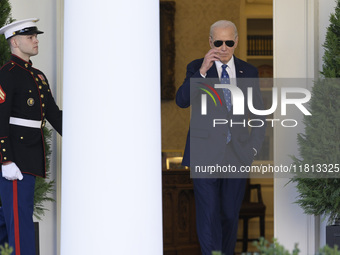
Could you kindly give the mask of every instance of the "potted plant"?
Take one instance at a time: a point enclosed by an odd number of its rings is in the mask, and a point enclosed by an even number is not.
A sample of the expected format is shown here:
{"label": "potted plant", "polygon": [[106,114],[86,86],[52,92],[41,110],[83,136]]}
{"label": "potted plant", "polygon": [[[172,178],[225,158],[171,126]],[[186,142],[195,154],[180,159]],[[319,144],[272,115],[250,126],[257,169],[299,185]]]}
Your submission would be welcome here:
{"label": "potted plant", "polygon": [[[10,23],[14,20],[11,17],[11,6],[9,2],[9,0],[3,0],[1,1],[0,2],[0,27],[2,27],[6,24]],[[10,50],[7,42],[4,36],[0,36],[0,68],[10,57]]]}
{"label": "potted plant", "polygon": [[[278,240],[274,238],[272,244],[263,237],[260,237],[259,241],[254,241],[252,245],[256,248],[256,252],[245,252],[240,254],[243,255],[276,255],[299,255],[300,251],[297,243],[295,243],[294,248],[291,252],[278,242]],[[337,246],[333,247],[335,248],[331,248],[327,245],[323,247],[315,254],[318,255],[340,255],[340,251],[339,251]],[[212,251],[212,255],[226,255],[219,251],[218,251]]]}
{"label": "potted plant", "polygon": [[[323,215],[328,218],[328,224],[327,231],[334,228],[334,225],[340,217],[340,173],[339,169],[340,157],[340,83],[337,78],[340,78],[340,0],[337,0],[337,5],[335,9],[335,13],[330,15],[330,24],[327,30],[326,39],[323,46],[325,50],[323,61],[322,73],[323,78],[315,81],[312,92],[312,97],[310,101],[310,108],[312,116],[304,116],[305,130],[304,134],[298,134],[298,142],[300,154],[299,158],[293,156],[293,160],[296,165],[301,167],[302,171],[290,180],[296,184],[299,194],[297,202],[303,209],[305,213],[315,215]],[[333,246],[334,242],[328,238],[326,241],[328,245]],[[339,232],[340,234],[340,226],[337,226]]]}

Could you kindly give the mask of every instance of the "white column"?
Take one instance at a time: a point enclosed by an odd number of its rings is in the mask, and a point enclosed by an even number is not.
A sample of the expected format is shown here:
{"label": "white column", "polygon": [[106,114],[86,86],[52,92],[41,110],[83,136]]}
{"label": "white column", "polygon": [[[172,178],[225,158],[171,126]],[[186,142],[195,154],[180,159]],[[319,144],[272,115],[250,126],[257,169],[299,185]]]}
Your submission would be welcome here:
{"label": "white column", "polygon": [[91,0],[69,0],[65,2],[64,25],[64,64],[63,105],[64,113],[63,139],[61,237],[61,254],[138,254],[157,255],[162,254],[161,169],[160,112],[159,9],[159,0],[142,1],[138,0],[123,1]]}
{"label": "white column", "polygon": [[[312,12],[308,12],[308,5],[315,1],[305,0],[285,0],[287,1],[275,0],[274,5],[274,76],[276,78],[308,78],[310,61],[313,63],[313,56],[309,56],[311,45],[308,37],[310,32],[309,28],[314,28],[308,22]],[[307,215],[303,214],[303,210],[295,203],[298,195],[294,184],[287,185],[289,178],[275,178],[274,183],[274,234],[278,241],[291,251],[297,242],[302,254],[314,254],[314,249],[311,250],[309,244],[309,238],[314,236],[314,230],[310,228],[311,221]],[[301,124],[296,128],[287,128],[280,126],[275,126],[274,137],[274,164],[279,165],[283,164],[288,166],[293,162],[288,155],[294,155],[298,156],[297,134],[304,131],[302,123],[303,115],[297,111],[288,113],[287,118],[291,118],[296,120]],[[282,84],[285,87],[290,84]],[[283,116],[277,115],[279,118]]]}

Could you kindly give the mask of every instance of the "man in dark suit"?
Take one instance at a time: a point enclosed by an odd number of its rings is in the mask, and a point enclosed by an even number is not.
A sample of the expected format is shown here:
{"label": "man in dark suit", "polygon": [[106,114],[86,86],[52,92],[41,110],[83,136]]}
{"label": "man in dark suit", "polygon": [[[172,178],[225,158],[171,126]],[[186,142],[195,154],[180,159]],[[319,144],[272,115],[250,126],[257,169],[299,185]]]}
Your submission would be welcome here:
{"label": "man in dark suit", "polygon": [[[176,96],[176,104],[183,108],[192,106],[190,129],[188,133],[185,151],[182,164],[191,167],[191,175],[193,179],[195,197],[197,225],[197,232],[203,255],[210,255],[213,250],[221,251],[226,255],[232,255],[236,244],[238,221],[238,216],[244,194],[247,175],[239,175],[242,166],[249,166],[260,149],[265,136],[265,120],[263,116],[254,115],[248,108],[248,87],[252,90],[252,103],[255,109],[259,110],[263,109],[262,97],[257,79],[258,75],[257,69],[251,65],[237,58],[233,55],[238,43],[238,36],[236,27],[231,21],[221,20],[213,24],[210,29],[209,43],[211,48],[203,59],[197,59],[188,64],[185,81],[178,90]],[[216,79],[217,83],[236,84],[238,89],[243,92],[244,100],[241,104],[244,109],[243,113],[234,114],[236,107],[241,107],[234,94],[232,99],[228,89],[221,89],[207,82],[212,79]],[[202,169],[203,165],[218,166],[228,166],[237,171],[223,175],[211,175],[211,173],[196,171]],[[206,100],[208,113],[202,114],[201,107],[194,107],[195,101],[201,106],[202,96],[209,88],[213,97],[215,95],[220,99],[218,107],[214,106],[213,100]],[[248,118],[255,119],[259,123],[249,132]],[[211,125],[217,119],[227,125]]]}

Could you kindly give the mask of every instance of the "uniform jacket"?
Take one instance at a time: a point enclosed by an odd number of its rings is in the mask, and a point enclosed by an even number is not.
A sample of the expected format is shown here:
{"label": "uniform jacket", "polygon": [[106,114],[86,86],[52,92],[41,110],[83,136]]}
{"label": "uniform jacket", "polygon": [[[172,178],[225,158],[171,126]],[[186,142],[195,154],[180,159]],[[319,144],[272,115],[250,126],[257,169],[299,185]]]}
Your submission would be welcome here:
{"label": "uniform jacket", "polygon": [[[214,112],[208,112],[207,116],[202,116],[199,107],[192,107],[190,125],[182,164],[190,167],[190,155],[196,152],[194,159],[199,160],[206,157],[212,160],[211,163],[226,162],[225,148],[227,133],[227,127],[224,125],[218,125],[212,129],[212,123],[213,119],[225,119],[232,120],[236,123],[245,123],[245,125],[234,125],[230,127],[231,137],[231,143],[242,165],[250,165],[254,158],[254,147],[259,153],[265,136],[265,128],[266,126],[264,117],[255,115],[250,112],[247,105],[248,97],[247,88],[252,86],[253,92],[253,104],[255,109],[263,110],[263,103],[258,81],[258,72],[255,67],[239,59],[234,56],[234,60],[237,80],[237,87],[242,90],[244,97],[244,115],[233,115],[232,111],[228,113],[222,89],[216,89],[221,99],[223,106],[219,107],[215,107],[209,97],[207,101],[208,105],[208,111],[214,108]],[[206,93],[190,85],[190,78],[200,78],[203,83],[205,79],[201,77],[199,70],[204,59],[197,59],[188,64],[187,69],[186,78],[176,94],[176,101],[177,105],[183,108],[189,107],[195,100],[192,98],[194,94],[200,101],[200,94]],[[253,128],[249,132],[248,121],[249,117],[251,119],[262,119],[264,126]],[[217,80],[215,84],[219,84],[218,75],[215,63],[207,72],[206,78],[212,78]],[[255,78],[253,79],[238,79],[240,78]]]}
{"label": "uniform jacket", "polygon": [[[14,161],[21,171],[20,172],[45,177],[46,172],[46,163],[44,145],[43,128],[46,118],[60,135],[62,132],[62,112],[56,104],[51,92],[46,76],[39,70],[32,67],[32,62],[27,62],[15,55],[11,55],[11,60],[4,65],[0,70],[0,164],[10,161]],[[9,124],[10,117],[20,118],[30,120],[42,121],[42,127],[38,128],[26,127],[17,125]]]}

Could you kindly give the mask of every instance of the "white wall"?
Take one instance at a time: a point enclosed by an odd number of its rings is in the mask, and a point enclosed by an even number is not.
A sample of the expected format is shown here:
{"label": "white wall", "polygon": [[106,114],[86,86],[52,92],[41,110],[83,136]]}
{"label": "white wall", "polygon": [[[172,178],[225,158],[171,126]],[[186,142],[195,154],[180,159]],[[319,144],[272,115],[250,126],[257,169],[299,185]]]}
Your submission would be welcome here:
{"label": "white wall", "polygon": [[[37,25],[40,30],[44,31],[44,34],[37,36],[40,42],[39,49],[39,54],[36,56],[31,58],[34,67],[43,71],[48,79],[53,92],[53,94],[57,101],[60,101],[57,94],[57,54],[56,50],[57,48],[56,44],[57,0],[51,0],[47,1],[41,0],[31,0],[19,1],[11,0],[12,12],[12,18],[17,20],[35,17],[40,18],[40,20]],[[46,203],[45,206],[48,210],[40,223],[40,254],[53,255],[57,254],[57,226],[56,203]],[[56,163],[55,159],[56,151],[56,140],[54,135],[53,150],[54,151],[51,166],[51,178],[56,180]],[[53,194],[54,198],[56,198],[56,194]]]}
{"label": "white wall", "polygon": [[[309,72],[310,68],[310,64],[313,64],[308,53],[313,54],[313,46],[308,38],[310,33],[314,31],[313,23],[309,21],[309,16],[314,16],[314,12],[308,8],[315,2],[311,0],[276,0],[274,3],[273,19],[274,17],[274,78],[307,78],[314,75]],[[309,247],[309,238],[314,236],[314,231],[309,229],[310,221],[309,217],[303,214],[302,210],[298,205],[294,204],[297,194],[293,184],[287,185],[289,178],[275,178],[274,183],[274,234],[281,244],[282,244],[291,251],[297,242],[302,254],[313,254],[313,247]],[[298,155],[298,148],[296,142],[298,133],[303,131],[303,127],[301,124],[296,128],[285,128],[281,126],[276,126],[274,130],[274,164],[288,166],[292,163],[289,155]],[[300,124],[304,116],[296,111],[285,117],[298,120]],[[283,118],[277,112],[275,118]],[[289,84],[277,85],[277,87],[291,85]]]}

